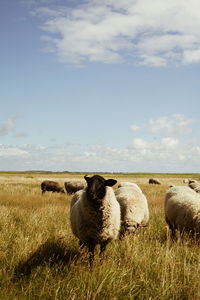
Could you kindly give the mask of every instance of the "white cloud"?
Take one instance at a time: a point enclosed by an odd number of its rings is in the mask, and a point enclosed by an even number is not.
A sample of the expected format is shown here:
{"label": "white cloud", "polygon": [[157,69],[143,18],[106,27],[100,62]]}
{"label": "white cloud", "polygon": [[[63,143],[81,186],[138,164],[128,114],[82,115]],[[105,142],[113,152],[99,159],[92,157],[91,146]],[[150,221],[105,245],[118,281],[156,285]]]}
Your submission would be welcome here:
{"label": "white cloud", "polygon": [[199,63],[200,61],[200,47],[196,49],[188,50],[184,51],[183,58],[183,62],[187,64],[195,63]]}
{"label": "white cloud", "polygon": [[145,55],[141,55],[141,60],[140,64],[142,65],[146,65],[154,67],[159,67],[168,65],[167,64],[167,59],[165,59],[165,58],[154,55],[149,55],[143,54]]}
{"label": "white cloud", "polygon": [[9,134],[11,132],[15,129],[16,117],[12,117],[14,118],[10,118],[6,120],[6,121],[1,124],[0,125],[0,136],[3,136]]}
{"label": "white cloud", "polygon": [[141,127],[137,125],[133,125],[129,128],[133,131],[136,132],[141,130]]}
{"label": "white cloud", "polygon": [[169,157],[174,152],[178,151],[180,146],[178,139],[174,139],[169,137],[167,138],[163,138],[157,141],[147,141],[143,139],[139,138],[137,138],[133,139],[132,143],[128,146],[128,149],[134,151],[134,152],[139,154],[140,158],[146,157],[147,158],[159,158],[159,157],[163,159]]}
{"label": "white cloud", "polygon": [[[120,63],[125,61],[153,66],[165,66],[172,63],[178,63],[187,64],[200,62],[200,5],[198,0],[156,0],[152,1],[146,0],[104,0],[100,1],[94,0],[89,0],[76,3],[69,2],[64,6],[54,6],[51,1],[47,7],[45,2],[39,2],[39,7],[32,12],[42,18],[42,28],[47,34],[46,41],[48,44],[47,51],[54,51],[60,60],[67,63],[81,64],[90,61],[96,61],[106,63]],[[58,5],[59,1],[53,3]]]}
{"label": "white cloud", "polygon": [[55,142],[50,145],[22,144],[14,145],[0,144],[0,162],[1,170],[42,170],[61,171],[66,170],[70,171],[99,172],[99,171],[118,172],[199,172],[200,166],[200,141],[197,136],[193,137],[191,125],[193,121],[182,115],[177,114],[171,116],[163,117],[149,121],[143,126],[133,125],[133,129],[143,129],[143,132],[137,132],[138,137],[133,139],[131,143],[127,147],[121,148],[112,147],[111,145],[84,145],[65,143],[56,145]]}
{"label": "white cloud", "polygon": [[13,145],[6,145],[0,144],[0,157],[2,158],[13,157],[17,158],[19,157],[24,158],[28,156],[28,151],[25,150],[20,148],[19,146]]}
{"label": "white cloud", "polygon": [[137,149],[141,149],[139,150],[143,149],[147,149],[149,147],[149,143],[144,140],[140,138],[135,138],[132,143],[132,148]]}
{"label": "white cloud", "polygon": [[192,119],[189,119],[184,116],[179,114],[177,114],[167,117],[162,117],[155,120],[151,119],[148,125],[147,126],[152,135],[158,135],[170,137],[179,136],[184,136],[192,133],[192,129],[189,125],[194,122]]}
{"label": "white cloud", "polygon": [[140,138],[134,139],[131,145],[121,149],[104,145],[91,145],[82,147],[75,151],[70,151],[68,147],[55,146],[35,145],[28,144],[20,145],[0,145],[0,160],[1,170],[42,170],[61,171],[66,170],[70,171],[97,172],[103,171],[114,172],[134,172],[138,171],[145,172],[198,172],[200,165],[200,140],[193,140],[183,141],[170,137],[157,140],[150,141]]}
{"label": "white cloud", "polygon": [[179,144],[179,143],[178,139],[175,139],[168,137],[166,138],[161,139],[161,147],[163,147],[163,149],[174,150],[176,149]]}
{"label": "white cloud", "polygon": [[138,131],[142,129],[154,136],[158,136],[170,138],[171,137],[177,137],[191,135],[193,130],[191,126],[195,121],[184,116],[185,115],[177,114],[173,114],[175,115],[165,116],[155,119],[151,119],[145,124],[143,126],[133,125],[129,128],[134,131]]}

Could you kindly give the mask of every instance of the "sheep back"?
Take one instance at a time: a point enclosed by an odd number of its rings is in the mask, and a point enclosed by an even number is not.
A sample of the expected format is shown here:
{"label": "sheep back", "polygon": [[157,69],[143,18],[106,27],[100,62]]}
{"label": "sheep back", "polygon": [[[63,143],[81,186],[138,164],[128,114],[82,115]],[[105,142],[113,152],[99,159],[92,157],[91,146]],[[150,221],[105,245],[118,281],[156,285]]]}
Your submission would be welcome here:
{"label": "sheep back", "polygon": [[138,185],[135,186],[131,186],[121,187],[116,190],[115,194],[118,201],[120,205],[122,226],[125,230],[126,232],[126,227],[128,232],[134,232],[138,226],[146,226],[149,220],[149,213],[148,204],[147,200],[145,196],[142,192]]}
{"label": "sheep back", "polygon": [[195,192],[200,193],[200,183],[199,183],[195,181],[196,182],[190,182],[188,185],[189,187],[195,191]]}
{"label": "sheep back", "polygon": [[158,179],[152,178],[149,179],[149,184],[161,184],[161,183]]}
{"label": "sheep back", "polygon": [[118,186],[118,188],[123,187],[131,187],[131,186],[138,190],[140,193],[141,191],[141,190],[138,185],[132,182],[121,182]]}
{"label": "sheep back", "polygon": [[71,194],[83,189],[86,187],[86,183],[84,181],[78,180],[68,180],[70,181],[65,181],[64,185],[67,192],[67,193]]}
{"label": "sheep back", "polygon": [[192,232],[196,232],[200,233],[200,195],[193,190],[186,186],[172,186],[167,192],[165,198],[164,208],[165,212],[165,217],[166,221],[170,228],[178,229],[180,231]]}
{"label": "sheep back", "polygon": [[65,193],[63,188],[60,186],[58,182],[53,181],[49,180],[46,180],[41,183],[41,187],[42,193],[46,193],[44,192],[49,191],[61,193]]}

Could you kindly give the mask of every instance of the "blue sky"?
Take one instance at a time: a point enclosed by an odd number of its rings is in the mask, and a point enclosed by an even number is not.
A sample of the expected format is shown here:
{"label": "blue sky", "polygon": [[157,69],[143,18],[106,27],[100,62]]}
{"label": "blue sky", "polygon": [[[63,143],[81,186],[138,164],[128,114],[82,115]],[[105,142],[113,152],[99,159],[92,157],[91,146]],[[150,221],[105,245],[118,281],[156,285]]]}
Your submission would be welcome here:
{"label": "blue sky", "polygon": [[65,0],[2,0],[0,6],[0,33],[1,37],[0,58],[1,103],[0,122],[0,170],[36,170],[96,172],[100,171],[121,172],[200,172],[200,123],[199,119],[200,95],[199,73],[200,69],[200,5],[197,0],[188,1],[184,0],[153,0],[150,4],[149,0],[109,0],[105,1],[91,0],[79,1]]}

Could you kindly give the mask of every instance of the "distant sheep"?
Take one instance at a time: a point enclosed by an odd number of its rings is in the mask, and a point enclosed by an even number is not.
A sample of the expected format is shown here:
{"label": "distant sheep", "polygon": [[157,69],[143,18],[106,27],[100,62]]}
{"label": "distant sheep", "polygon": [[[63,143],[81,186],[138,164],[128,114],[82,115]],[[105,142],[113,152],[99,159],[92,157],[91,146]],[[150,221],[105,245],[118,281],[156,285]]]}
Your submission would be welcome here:
{"label": "distant sheep", "polygon": [[188,182],[188,184],[194,183],[198,183],[198,181],[193,179],[189,179]]}
{"label": "distant sheep", "polygon": [[189,179],[183,179],[183,183],[188,184],[189,183]]}
{"label": "distant sheep", "polygon": [[147,200],[145,196],[142,192],[138,185],[134,184],[135,185],[129,185],[118,188],[115,192],[116,197],[120,205],[121,211],[121,235],[124,235],[126,233],[134,233],[139,227],[143,227],[146,226],[149,220],[149,213],[148,204]]}
{"label": "distant sheep", "polygon": [[106,245],[112,240],[117,239],[119,234],[120,228],[120,207],[118,202],[116,199],[113,189],[111,188],[117,181],[113,179],[105,179],[99,175],[95,175],[91,177],[86,176],[84,177],[87,183],[87,187],[83,190],[76,192],[71,201],[70,218],[71,224],[71,228],[74,235],[79,238],[80,244],[87,246],[89,251],[90,257],[90,264],[92,263],[94,256],[94,252],[96,245],[100,244],[100,255],[102,255],[106,248]]}
{"label": "distant sheep", "polygon": [[188,186],[195,191],[195,192],[200,193],[200,183],[199,183],[196,181],[191,181],[190,179]]}
{"label": "distant sheep", "polygon": [[171,231],[172,238],[175,238],[176,230],[178,230],[182,233],[187,232],[193,235],[200,233],[200,195],[193,190],[186,186],[172,186],[167,192],[165,198],[164,210],[165,214],[165,218],[168,225]]}
{"label": "distant sheep", "polygon": [[84,181],[76,180],[67,180],[69,181],[65,181],[64,185],[66,190],[68,194],[71,194],[83,189],[86,187],[86,183]]}
{"label": "distant sheep", "polygon": [[161,184],[161,182],[157,179],[150,178],[149,180],[149,184]]}
{"label": "distant sheep", "polygon": [[57,182],[48,180],[46,180],[42,182],[41,185],[42,194],[46,192],[47,191],[55,192],[60,193],[65,193],[64,189],[62,187],[61,188]]}

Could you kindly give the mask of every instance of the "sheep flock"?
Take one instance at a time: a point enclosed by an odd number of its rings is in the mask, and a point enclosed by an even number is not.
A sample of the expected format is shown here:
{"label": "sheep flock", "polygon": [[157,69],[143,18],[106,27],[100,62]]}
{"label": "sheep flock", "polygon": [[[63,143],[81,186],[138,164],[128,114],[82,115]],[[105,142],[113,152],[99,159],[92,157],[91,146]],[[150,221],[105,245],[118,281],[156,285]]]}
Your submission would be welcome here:
{"label": "sheep flock", "polygon": [[[121,182],[116,186],[117,180],[113,179],[106,179],[98,174],[91,176],[84,176],[84,180],[69,180],[64,182],[64,187],[55,182],[46,180],[41,185],[42,194],[47,191],[65,193],[64,188],[68,194],[72,195],[70,206],[70,223],[72,232],[79,241],[80,247],[88,249],[90,266],[93,262],[95,249],[99,244],[100,250],[100,260],[104,256],[104,252],[108,244],[113,241],[118,239],[122,240],[127,235],[135,235],[136,232],[139,233],[141,228],[148,226],[150,219],[148,200],[139,185],[133,182]],[[194,180],[189,179],[185,179],[182,186],[170,185],[166,192],[163,204],[165,221],[171,232],[171,236],[174,241],[176,235],[176,231],[179,231],[181,236],[185,232],[194,237],[200,236],[200,183]],[[154,178],[150,178],[147,183],[158,185],[163,183],[159,180]]]}

